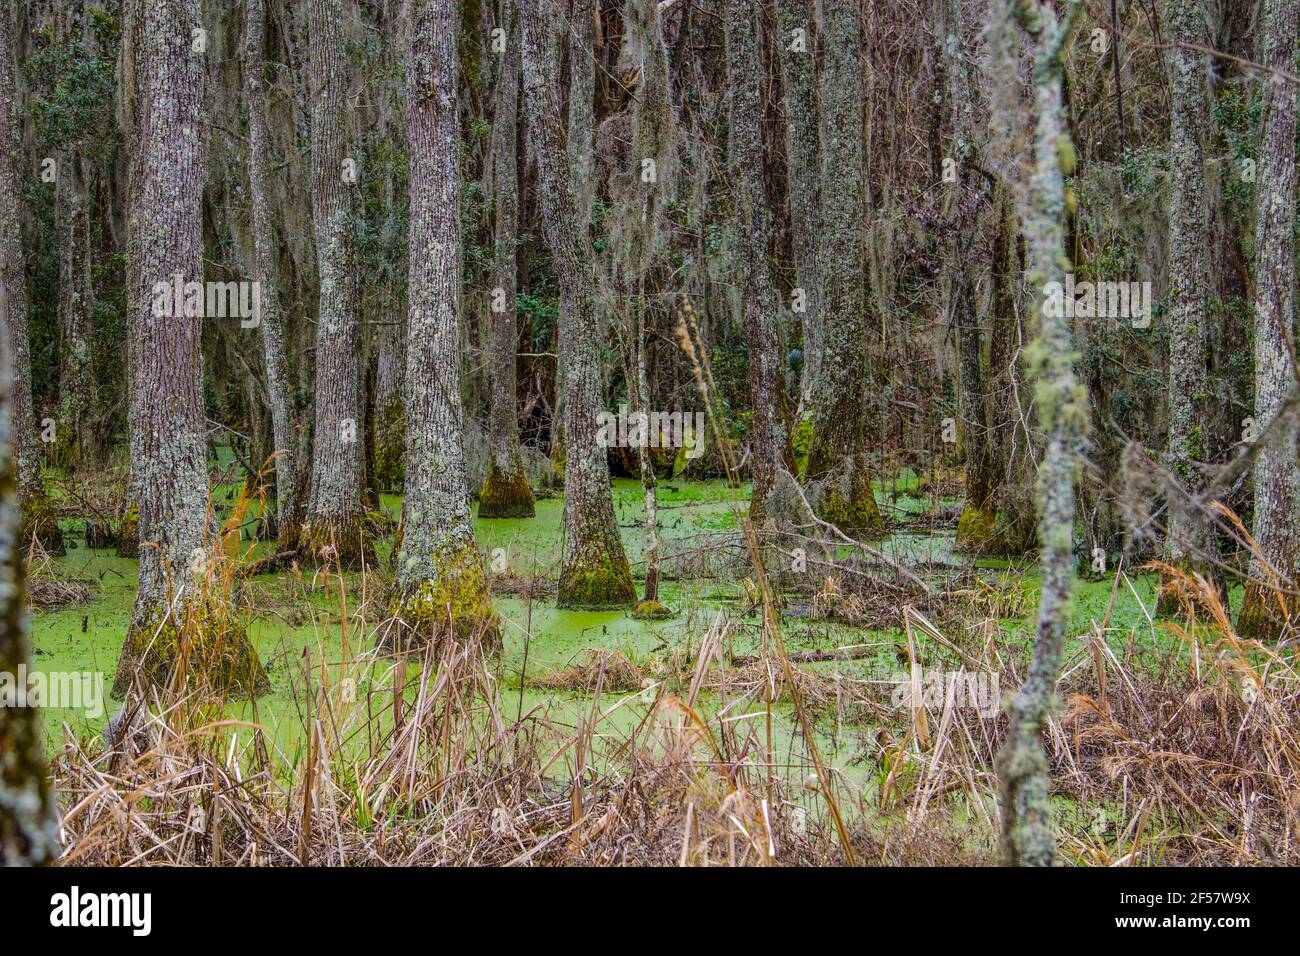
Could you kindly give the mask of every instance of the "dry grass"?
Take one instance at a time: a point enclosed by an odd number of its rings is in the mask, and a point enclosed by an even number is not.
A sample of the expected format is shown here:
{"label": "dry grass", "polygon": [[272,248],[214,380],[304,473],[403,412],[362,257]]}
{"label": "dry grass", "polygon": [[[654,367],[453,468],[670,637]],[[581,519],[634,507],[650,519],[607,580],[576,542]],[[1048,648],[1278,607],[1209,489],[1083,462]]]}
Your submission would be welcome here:
{"label": "dry grass", "polygon": [[49,611],[89,601],[93,593],[92,582],[70,577],[63,572],[34,540],[26,559],[26,577],[28,606],[34,611]]}

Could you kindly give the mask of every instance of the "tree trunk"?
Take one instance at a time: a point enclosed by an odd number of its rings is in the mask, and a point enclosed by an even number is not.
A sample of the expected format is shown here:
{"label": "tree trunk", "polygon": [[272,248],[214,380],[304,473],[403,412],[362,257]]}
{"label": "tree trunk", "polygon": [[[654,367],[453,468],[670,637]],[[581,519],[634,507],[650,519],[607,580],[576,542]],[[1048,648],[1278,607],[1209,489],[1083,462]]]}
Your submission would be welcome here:
{"label": "tree trunk", "polygon": [[590,245],[579,221],[568,158],[561,145],[562,131],[554,78],[547,70],[544,0],[521,0],[525,101],[529,135],[537,161],[544,230],[560,286],[561,340],[567,339],[567,358],[559,367],[564,403],[563,419],[566,448],[565,477],[565,539],[558,602],[561,607],[615,607],[629,605],[636,599],[630,570],[615,521],[606,454],[598,442],[597,413],[602,404],[599,356],[600,328],[596,319]]}
{"label": "tree trunk", "polygon": [[633,413],[644,416],[637,452],[645,514],[644,593],[633,614],[644,619],[664,618],[670,612],[658,601],[659,557],[657,486],[652,445],[661,448],[660,437],[650,428],[652,399],[648,373],[651,311],[646,288],[664,247],[664,213],[675,191],[677,171],[677,125],[672,103],[668,56],[663,41],[657,0],[632,0],[624,7],[625,33],[620,69],[638,70],[641,78],[639,93],[632,101],[632,147],[621,174],[612,177],[611,191],[616,203],[615,224],[611,226],[618,248],[614,250],[616,281],[623,301],[630,302],[634,318],[628,323],[628,394]]}
{"label": "tree trunk", "polygon": [[520,82],[521,58],[518,18],[512,0],[504,0],[502,7],[502,29],[506,30],[507,44],[501,60],[492,132],[493,196],[495,207],[494,287],[491,294],[492,338],[491,358],[492,380],[489,438],[490,456],[487,473],[480,495],[479,516],[497,518],[532,517],[535,513],[533,497],[520,454],[516,390],[517,312],[517,248],[519,204],[517,153],[518,94]]}
{"label": "tree trunk", "polygon": [[98,408],[96,376],[91,354],[93,292],[91,282],[90,241],[90,199],[83,160],[78,152],[70,150],[64,154],[57,183],[57,216],[59,223],[59,326],[60,330],[59,411],[55,460],[69,471],[91,467],[99,461],[100,453],[91,425],[93,410]]}
{"label": "tree trunk", "polygon": [[[1063,23],[1044,3],[1007,0],[995,15],[1005,19],[993,29],[1012,30],[1017,23],[1036,43],[1034,74],[1035,170],[1031,180],[1018,182],[1018,200],[1028,245],[1028,282],[1039,318],[1039,338],[1032,350],[1038,423],[1047,443],[1039,481],[1039,539],[1042,582],[1036,640],[1028,676],[1010,703],[1008,736],[997,765],[1002,789],[1002,847],[1007,864],[1047,866],[1054,861],[1056,848],[1049,792],[1049,770],[1041,739],[1052,706],[1067,629],[1073,566],[1074,474],[1080,456],[1087,419],[1086,398],[1079,393],[1073,366],[1075,357],[1068,318],[1042,306],[1046,284],[1063,281],[1069,266],[1064,240],[1065,196],[1064,177],[1074,172],[1074,152],[1062,120],[1062,51],[1080,6],[1076,1],[1067,6]],[[1011,129],[1010,117],[995,117],[993,121]]]}
{"label": "tree trunk", "polygon": [[[1261,435],[1276,415],[1293,385],[1291,340],[1294,326],[1294,231],[1296,220],[1296,85],[1265,73],[1258,180],[1256,184],[1255,295],[1255,418]],[[1259,452],[1254,465],[1254,509],[1253,532],[1256,548],[1236,628],[1243,637],[1276,638],[1286,621],[1300,610],[1300,600],[1279,590],[1295,591],[1297,584],[1297,563],[1300,558],[1300,471],[1297,464],[1300,451],[1294,429],[1287,429]],[[1267,0],[1262,30],[1265,67],[1287,73],[1294,69],[1300,23],[1300,0]]]}
{"label": "tree trunk", "polygon": [[[572,0],[570,15],[570,61],[567,147],[569,171],[576,207],[576,223],[581,232],[583,247],[588,243],[594,200],[594,102],[596,71],[594,27],[596,0]],[[559,384],[564,378],[564,370],[572,360],[571,344],[566,337],[564,324],[560,323],[555,344],[557,368],[556,420],[552,428],[551,458],[558,479],[564,480],[566,458],[564,390]]]}
{"label": "tree trunk", "polygon": [[[1181,487],[1168,493],[1168,532],[1164,557],[1168,564],[1205,572],[1215,551],[1205,518],[1190,507],[1186,496],[1198,493],[1201,483],[1198,464],[1207,460],[1209,394],[1206,341],[1208,274],[1205,257],[1210,246],[1208,208],[1206,204],[1200,118],[1206,113],[1206,54],[1177,44],[1205,45],[1205,13],[1201,0],[1169,0],[1166,13],[1172,46],[1169,56],[1172,81],[1170,148],[1171,162],[1169,341],[1168,403],[1169,407],[1168,468]],[[1162,588],[1159,611],[1175,614],[1179,604],[1175,590]]]}
{"label": "tree trunk", "polygon": [[776,0],[780,34],[778,39],[785,97],[789,213],[796,275],[797,299],[802,305],[803,356],[802,379],[799,406],[803,410],[812,383],[816,381],[822,356],[823,340],[819,302],[822,281],[818,245],[820,225],[819,134],[814,55],[814,22],[808,0]]}
{"label": "tree trunk", "polygon": [[823,7],[823,71],[821,87],[822,156],[821,271],[823,286],[819,302],[822,313],[825,354],[836,358],[822,362],[813,389],[813,429],[806,472],[812,499],[821,516],[847,532],[867,537],[882,537],[884,529],[871,484],[867,423],[871,362],[867,349],[868,338],[865,246],[866,215],[863,170],[864,137],[860,5],[854,0],[826,0]]}
{"label": "tree trunk", "polygon": [[[984,518],[998,481],[990,449],[988,385],[983,369],[983,337],[975,305],[974,283],[963,260],[970,241],[962,212],[961,196],[968,183],[974,150],[969,121],[973,91],[963,55],[964,24],[960,0],[938,0],[934,43],[936,116],[932,168],[940,175],[944,206],[942,284],[947,325],[955,330],[959,373],[958,405],[965,470],[965,505],[958,525],[957,548],[970,551],[981,545],[991,525]],[[957,175],[955,183],[944,177],[945,159],[955,164]],[[946,152],[940,144],[944,128],[949,136]]]}
{"label": "tree trunk", "polygon": [[[6,692],[0,688],[0,867],[54,864],[59,854],[58,812],[40,743],[40,719],[37,707],[4,699]],[[20,531],[22,521],[13,438],[13,371],[8,343],[0,339],[0,673],[11,676],[17,688],[26,690],[25,674],[32,666],[32,661],[25,579],[24,541]],[[6,319],[9,302],[7,276],[0,275],[0,319]],[[8,20],[8,10],[0,18]]]}
{"label": "tree trunk", "polygon": [[994,490],[981,511],[963,515],[973,525],[964,531],[959,527],[958,538],[968,552],[985,555],[1019,557],[1034,549],[1036,542],[1035,484],[1037,469],[1035,459],[1036,441],[1027,421],[1032,402],[1022,363],[1028,336],[1023,313],[1024,300],[1020,292],[1024,263],[1024,253],[1012,191],[1002,182],[995,189],[993,203],[995,220],[992,247],[990,308],[991,318],[987,411],[989,434],[986,452],[994,478]]}
{"label": "tree trunk", "polygon": [[[263,78],[265,69],[265,17],[264,0],[246,0],[244,76],[249,115],[249,177],[254,256],[254,277],[260,291],[260,325],[275,458],[277,550],[283,554],[296,553],[302,512],[297,492],[296,441],[293,432],[293,413],[281,311],[276,286],[276,269],[268,175],[270,163]],[[254,468],[260,468],[263,462],[252,461]]]}
{"label": "tree trunk", "polygon": [[463,638],[476,633],[490,645],[498,643],[495,613],[487,594],[483,563],[475,539],[466,488],[459,364],[462,259],[458,28],[455,0],[417,0],[411,12],[411,33],[407,64],[407,116],[411,197],[405,401],[407,431],[402,544],[397,568],[398,614],[413,632],[405,637],[422,643],[449,632]]}
{"label": "tree trunk", "polygon": [[310,499],[302,537],[303,555],[309,560],[337,560],[342,568],[355,568],[374,560],[361,495],[364,430],[361,426],[360,335],[358,314],[357,259],[352,223],[358,158],[349,153],[346,117],[347,50],[342,31],[344,4],[339,0],[310,0],[307,4],[310,36],[311,112],[311,188],[320,289],[316,345],[315,419]]}
{"label": "tree trunk", "polygon": [[130,190],[131,326],[133,373],[130,407],[130,454],[139,532],[139,586],[113,689],[114,696],[122,698],[137,680],[165,684],[178,666],[186,666],[215,690],[254,693],[267,689],[267,677],[244,633],[231,625],[205,601],[212,587],[215,563],[208,532],[210,522],[200,346],[203,316],[188,314],[179,301],[162,310],[160,302],[176,284],[202,283],[202,199],[205,171],[205,120],[203,114],[203,54],[192,51],[191,31],[200,21],[198,0],[144,0],[137,55],[139,94],[133,129],[135,163]]}
{"label": "tree trunk", "polygon": [[778,304],[768,259],[771,224],[762,175],[764,164],[759,124],[762,113],[755,17],[758,11],[746,0],[727,0],[725,28],[726,54],[730,97],[730,136],[728,166],[733,196],[737,251],[736,286],[741,290],[744,328],[747,347],[753,412],[748,437],[752,477],[752,489],[749,516],[756,528],[767,528],[779,523],[783,508],[773,494],[780,469],[791,461],[778,342],[777,318]]}
{"label": "tree trunk", "polygon": [[21,108],[19,100],[14,40],[16,8],[8,4],[0,14],[0,273],[7,287],[9,300],[2,332],[8,345],[13,376],[12,395],[13,446],[22,514],[21,540],[27,548],[34,539],[50,554],[64,555],[65,547],[56,512],[47,495],[41,471],[41,452],[38,444],[32,397],[28,326],[28,301],[21,236],[22,188],[19,177]]}

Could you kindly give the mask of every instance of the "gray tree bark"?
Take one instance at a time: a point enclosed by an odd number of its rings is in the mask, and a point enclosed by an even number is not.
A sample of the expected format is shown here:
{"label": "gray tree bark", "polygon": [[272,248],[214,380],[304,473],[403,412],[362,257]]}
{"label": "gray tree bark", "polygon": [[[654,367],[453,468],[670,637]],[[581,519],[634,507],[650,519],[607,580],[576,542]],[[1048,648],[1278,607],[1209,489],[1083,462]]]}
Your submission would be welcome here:
{"label": "gray tree bark", "polygon": [[[1275,75],[1265,74],[1260,148],[1256,190],[1255,281],[1255,415],[1261,433],[1275,417],[1294,382],[1291,341],[1295,318],[1295,276],[1296,170],[1295,166],[1297,90],[1295,84]],[[1257,546],[1236,624],[1242,637],[1276,638],[1285,622],[1300,610],[1300,600],[1280,592],[1296,590],[1300,547],[1300,449],[1294,429],[1288,429],[1260,451],[1254,465],[1254,517],[1252,531]],[[1263,65],[1269,69],[1289,73],[1294,69],[1300,25],[1300,0],[1266,0],[1262,30]]]}
{"label": "gray tree bark", "polygon": [[495,209],[494,287],[492,297],[491,407],[489,429],[490,460],[480,496],[479,517],[504,518],[533,517],[534,501],[520,453],[516,385],[516,356],[518,336],[517,299],[517,256],[519,197],[517,160],[518,100],[521,70],[521,41],[517,13],[513,0],[502,0],[502,25],[508,42],[501,58],[491,142],[493,193]]}
{"label": "gray tree bark", "polygon": [[[581,231],[584,245],[588,242],[595,195],[593,186],[594,154],[595,37],[594,32],[595,0],[572,0],[570,14],[570,61],[566,148],[568,155],[570,176],[576,207],[576,223]],[[559,384],[572,357],[571,346],[561,322],[555,344],[557,368],[556,421],[553,425],[551,458],[558,477],[563,480],[566,460],[566,442],[564,430],[566,394]]]}
{"label": "gray tree bark", "polygon": [[[1206,445],[1209,423],[1206,407],[1209,401],[1206,337],[1208,282],[1207,251],[1210,247],[1209,212],[1205,197],[1204,166],[1201,136],[1201,118],[1206,112],[1207,71],[1205,53],[1178,44],[1207,44],[1205,11],[1201,0],[1168,0],[1166,13],[1169,35],[1173,45],[1168,58],[1172,81],[1170,145],[1171,159],[1169,345],[1168,399],[1169,427],[1167,458],[1170,471],[1187,493],[1196,494],[1202,483],[1197,464],[1208,460]],[[1172,565],[1204,571],[1213,553],[1213,542],[1204,518],[1191,509],[1182,494],[1170,495],[1165,560]],[[1161,594],[1160,610],[1169,614],[1178,610],[1177,594],[1165,588]]]}
{"label": "gray tree bark", "polygon": [[34,538],[48,553],[61,555],[66,552],[56,513],[46,493],[41,470],[41,456],[32,401],[28,324],[28,302],[21,237],[22,188],[17,165],[21,160],[20,122],[21,116],[14,38],[16,7],[9,5],[0,14],[0,273],[8,288],[9,301],[2,333],[7,341],[13,370],[12,411],[14,426],[12,437],[23,518],[20,536],[29,546]]}
{"label": "gray tree bark", "polygon": [[822,281],[819,255],[820,213],[819,128],[816,84],[814,18],[809,0],[776,0],[779,29],[778,45],[784,88],[788,174],[788,199],[797,287],[802,293],[803,369],[799,404],[802,409],[809,396],[811,385],[817,378],[823,347],[823,335],[819,302]]}
{"label": "gray tree bark", "polygon": [[192,31],[201,23],[199,0],[143,0],[136,53],[139,95],[131,132],[134,150],[129,218],[132,384],[130,403],[132,482],[138,509],[139,547],[139,586],[114,685],[114,696],[123,697],[136,681],[166,684],[178,662],[188,661],[191,677],[200,677],[214,689],[255,693],[267,688],[267,678],[244,633],[224,627],[205,605],[205,592],[211,585],[215,558],[208,533],[210,522],[200,346],[203,317],[185,314],[172,303],[171,314],[158,314],[156,284],[202,282],[202,196],[205,172],[205,120],[203,114],[203,54],[192,50]]}
{"label": "gray tree bark", "polygon": [[547,70],[545,0],[520,0],[525,98],[528,132],[537,160],[544,232],[560,285],[561,340],[567,339],[567,357],[559,368],[564,398],[563,424],[565,441],[565,541],[558,600],[561,607],[615,607],[629,605],[636,599],[630,569],[615,522],[606,453],[598,442],[597,413],[601,406],[600,328],[596,318],[590,244],[580,223],[568,158],[562,146],[562,128],[554,78]]}
{"label": "gray tree bark", "polygon": [[[40,740],[40,717],[36,707],[3,699],[5,691],[0,691],[0,867],[54,864],[59,854],[57,803],[50,782]],[[0,339],[0,672],[14,677],[32,666],[29,620],[25,584],[24,540],[21,536],[22,521],[13,438],[14,380],[10,349],[6,340]],[[6,319],[9,301],[7,276],[0,275],[0,319]]]}
{"label": "gray tree bark", "polygon": [[[983,368],[983,338],[975,306],[974,283],[962,259],[969,240],[963,233],[961,197],[973,172],[968,165],[975,152],[970,126],[971,97],[974,93],[963,54],[964,24],[960,0],[939,0],[933,44],[935,62],[936,152],[932,166],[940,173],[945,213],[942,241],[944,255],[941,278],[946,321],[955,332],[959,365],[958,411],[960,416],[965,469],[965,502],[957,534],[958,548],[974,550],[982,544],[989,524],[984,519],[996,486],[997,478],[989,447],[990,441],[988,387]],[[956,165],[957,182],[942,179],[946,159]],[[937,133],[945,129],[948,139],[945,150]]]}
{"label": "gray tree bark", "polygon": [[[1007,740],[997,763],[1002,791],[1002,848],[1007,864],[1045,866],[1054,862],[1056,849],[1049,791],[1049,771],[1041,737],[1055,700],[1055,690],[1066,633],[1073,566],[1074,477],[1087,424],[1086,398],[1078,387],[1073,365],[1076,358],[1068,319],[1042,307],[1046,283],[1063,281],[1069,265],[1064,239],[1065,198],[1064,177],[1074,172],[1074,151],[1065,129],[1062,112],[1063,50],[1079,8],[1078,0],[1070,0],[1060,21],[1055,10],[1040,1],[1006,0],[993,14],[1003,20],[994,29],[1023,29],[1036,44],[1034,72],[1034,174],[1028,182],[1017,181],[1019,205],[1028,245],[1027,284],[1034,294],[1040,334],[1031,351],[1038,423],[1047,443],[1039,480],[1039,539],[1042,582],[1036,640],[1027,678],[1010,702]],[[994,117],[1007,128],[1014,126],[1009,117]]]}
{"label": "gray tree bark", "polygon": [[449,632],[463,638],[475,634],[497,644],[496,616],[487,594],[483,562],[476,543],[466,489],[459,365],[462,257],[458,29],[456,0],[416,0],[411,9],[411,31],[407,63],[407,119],[411,197],[405,402],[407,432],[402,544],[397,566],[398,614],[421,642]]}
{"label": "gray tree bark", "polygon": [[[244,66],[244,83],[249,113],[249,182],[254,254],[254,278],[260,289],[260,327],[270,409],[272,436],[275,450],[276,518],[279,538],[278,549],[283,554],[296,553],[302,513],[298,496],[295,435],[282,318],[276,286],[276,270],[269,177],[270,163],[264,82],[265,58],[265,0],[246,0]],[[262,462],[251,462],[257,468]]]}
{"label": "gray tree bark", "polygon": [[352,229],[357,157],[350,152],[345,114],[348,73],[342,27],[344,8],[343,0],[308,0],[311,107],[311,188],[320,289],[316,344],[315,417],[311,487],[301,544],[307,560],[336,559],[342,568],[354,568],[374,560],[361,496],[364,456],[361,406],[359,304],[355,240]]}
{"label": "gray tree bark", "polygon": [[752,417],[748,436],[752,478],[752,490],[749,515],[754,526],[764,529],[780,522],[782,507],[773,493],[780,469],[791,461],[790,442],[786,423],[784,385],[778,348],[778,301],[768,259],[771,230],[770,214],[762,178],[764,163],[759,121],[762,115],[756,22],[757,9],[746,0],[728,0],[725,15],[726,59],[730,94],[728,170],[732,189],[737,250],[736,283],[741,292],[752,401]]}
{"label": "gray tree bark", "polygon": [[863,152],[865,143],[860,6],[855,0],[825,0],[823,7],[823,63],[820,94],[822,134],[821,216],[821,309],[825,357],[813,386],[812,412],[813,428],[806,470],[811,499],[823,519],[860,536],[877,538],[885,533],[872,488],[868,443],[868,390],[872,374],[868,343],[865,237],[866,215]]}
{"label": "gray tree bark", "polygon": [[77,150],[68,150],[60,161],[56,193],[56,201],[60,235],[59,327],[60,331],[59,412],[55,458],[63,467],[72,470],[93,465],[100,458],[96,437],[91,431],[89,411],[98,407],[96,375],[92,364],[91,347],[93,294],[91,282],[89,193],[84,160]]}
{"label": "gray tree bark", "polygon": [[[641,82],[632,102],[632,142],[625,169],[611,179],[611,193],[617,206],[611,228],[618,293],[632,313],[629,330],[628,393],[632,412],[650,417],[652,400],[648,373],[651,306],[645,290],[665,244],[665,211],[675,191],[677,168],[677,125],[672,103],[668,55],[662,39],[658,0],[632,0],[624,7],[625,33],[620,69],[640,72]],[[658,601],[659,557],[657,486],[651,441],[658,438],[646,431],[637,454],[645,513],[645,570],[643,598],[634,611],[636,617],[651,618],[666,616],[669,611]]]}

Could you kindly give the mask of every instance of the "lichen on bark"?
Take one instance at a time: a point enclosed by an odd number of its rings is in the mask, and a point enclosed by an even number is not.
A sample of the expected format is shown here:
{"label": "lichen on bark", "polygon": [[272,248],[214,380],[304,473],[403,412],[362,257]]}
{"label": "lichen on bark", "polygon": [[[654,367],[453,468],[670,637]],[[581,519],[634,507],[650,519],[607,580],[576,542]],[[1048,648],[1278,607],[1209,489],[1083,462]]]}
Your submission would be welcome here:
{"label": "lichen on bark", "polygon": [[[1028,245],[1026,283],[1034,296],[1039,336],[1029,349],[1038,426],[1045,438],[1045,453],[1039,477],[1038,529],[1042,582],[1034,650],[1026,679],[1010,700],[1008,733],[997,763],[1001,790],[1001,840],[1004,859],[1010,865],[1051,866],[1056,853],[1048,764],[1041,737],[1056,699],[1055,691],[1066,635],[1073,567],[1074,478],[1087,425],[1087,403],[1073,371],[1076,358],[1068,320],[1042,307],[1045,284],[1062,280],[1070,266],[1064,243],[1065,177],[1074,172],[1062,107],[1063,50],[1080,9],[1079,0],[1069,0],[1059,20],[1055,9],[1039,1],[1004,0],[994,12],[994,54],[1004,64],[1017,58],[1021,30],[1034,42],[1034,163],[1032,176],[1021,174],[1013,180]],[[1015,125],[1013,116],[1001,115],[992,120],[1010,130]]]}
{"label": "lichen on bark", "polygon": [[28,335],[28,298],[21,232],[22,192],[16,164],[21,152],[19,101],[14,41],[15,11],[7,6],[0,18],[0,274],[7,299],[0,317],[0,333],[5,339],[12,377],[10,412],[13,424],[11,438],[22,511],[22,540],[30,544],[34,535],[40,547],[50,554],[63,555],[66,549],[56,513],[49,501],[41,471],[41,453],[38,443],[32,395],[30,346]]}
{"label": "lichen on bark", "polygon": [[311,83],[311,194],[320,289],[316,341],[315,418],[310,491],[302,540],[306,561],[320,561],[322,543],[333,543],[336,559],[349,568],[373,560],[373,549],[364,533],[364,508],[361,495],[365,435],[361,420],[360,344],[357,253],[353,230],[359,159],[352,147],[346,115],[349,77],[348,48],[343,36],[343,8],[339,0],[311,0],[306,4],[310,39],[308,46]]}
{"label": "lichen on bark", "polygon": [[521,0],[525,101],[528,134],[538,163],[543,229],[560,285],[561,338],[568,355],[559,370],[563,392],[563,425],[565,449],[565,534],[558,602],[561,607],[625,607],[636,599],[630,569],[615,521],[606,452],[598,441],[597,412],[601,406],[600,325],[596,319],[593,280],[587,263],[592,254],[587,232],[580,220],[562,134],[552,58],[549,51],[544,0]]}
{"label": "lichen on bark", "polygon": [[868,307],[865,246],[866,206],[863,160],[865,141],[860,5],[852,0],[826,0],[823,6],[822,40],[823,58],[819,108],[823,139],[820,229],[821,325],[825,355],[835,359],[819,362],[817,378],[812,383],[811,408],[813,427],[805,475],[813,505],[823,519],[862,538],[883,537],[884,527],[872,489],[868,430],[871,418],[867,398],[874,373],[868,347]]}
{"label": "lichen on bark", "polygon": [[[1277,77],[1294,69],[1300,35],[1300,0],[1266,0],[1262,30],[1263,63],[1275,76],[1264,84],[1260,153],[1256,187],[1255,287],[1254,324],[1255,392],[1254,417],[1263,430],[1277,415],[1294,383],[1292,342],[1295,314],[1296,134],[1297,86]],[[1253,467],[1255,553],[1251,559],[1250,576],[1238,615],[1237,632],[1244,637],[1274,639],[1300,610],[1300,600],[1293,595],[1300,587],[1300,451],[1294,428],[1285,429],[1259,451]]]}
{"label": "lichen on bark", "polygon": [[411,210],[409,224],[408,331],[404,404],[407,422],[405,483],[402,516],[402,537],[396,571],[394,613],[406,623],[405,640],[428,641],[448,629],[462,640],[478,633],[488,645],[496,645],[496,615],[488,596],[482,558],[477,549],[466,489],[458,351],[461,323],[459,285],[462,272],[460,138],[456,4],[450,0],[417,0],[412,9],[410,44],[407,62],[407,130],[410,161]]}
{"label": "lichen on bark", "polygon": [[[125,689],[137,677],[152,683],[171,671],[184,648],[226,648],[220,654],[199,650],[194,661],[218,667],[212,683],[219,687],[228,673],[222,664],[228,653],[261,669],[241,627],[215,623],[227,616],[211,609],[208,571],[219,558],[213,552],[202,391],[201,317],[155,315],[152,306],[154,284],[178,276],[183,281],[201,282],[202,204],[206,149],[203,111],[203,57],[191,48],[190,28],[199,21],[199,0],[148,0],[132,10],[132,28],[138,36],[136,81],[141,102],[128,132],[134,156],[128,224],[131,281],[129,348],[132,371],[130,410],[131,503],[126,530],[134,518],[139,534],[139,585],[115,685]],[[141,638],[159,620],[179,630],[177,640],[158,642],[145,654]]]}
{"label": "lichen on bark", "polygon": [[489,427],[490,460],[479,498],[479,517],[518,518],[535,516],[534,500],[520,454],[516,386],[516,356],[518,335],[517,294],[518,173],[517,162],[518,97],[521,69],[521,57],[518,15],[512,0],[502,2],[502,28],[506,31],[507,45],[501,59],[491,137],[493,195],[495,200],[494,273],[491,354],[491,397]]}

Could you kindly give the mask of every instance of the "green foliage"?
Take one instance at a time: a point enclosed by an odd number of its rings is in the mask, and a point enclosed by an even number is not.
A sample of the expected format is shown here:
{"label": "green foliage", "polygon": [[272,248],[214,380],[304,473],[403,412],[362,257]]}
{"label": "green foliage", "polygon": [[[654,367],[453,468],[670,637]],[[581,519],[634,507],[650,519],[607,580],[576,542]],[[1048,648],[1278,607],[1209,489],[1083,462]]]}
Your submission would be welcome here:
{"label": "green foliage", "polygon": [[1169,168],[1168,158],[1162,149],[1154,147],[1126,150],[1119,168],[1121,183],[1125,193],[1131,196],[1144,195],[1154,190],[1162,177],[1161,173]]}
{"label": "green foliage", "polygon": [[547,351],[551,349],[554,330],[559,320],[559,298],[549,282],[526,292],[517,293],[516,306],[521,316],[525,319],[535,351]]}
{"label": "green foliage", "polygon": [[1262,98],[1256,94],[1247,95],[1239,88],[1225,86],[1212,104],[1212,116],[1221,146],[1230,157],[1231,165],[1223,177],[1222,188],[1225,203],[1234,220],[1240,224],[1248,221],[1254,204],[1254,179],[1239,175],[1245,161],[1256,162],[1258,158],[1257,128],[1262,108]]}
{"label": "green foliage", "polygon": [[38,141],[45,148],[74,148],[88,140],[103,139],[113,134],[113,103],[115,88],[115,53],[120,27],[115,18],[100,13],[92,18],[92,31],[96,40],[88,46],[78,39],[56,44],[47,29],[39,31],[34,38],[36,49],[24,65],[23,72],[31,90],[27,108],[36,130]]}

